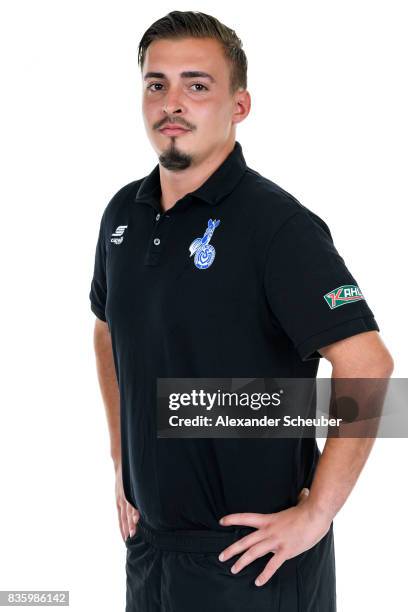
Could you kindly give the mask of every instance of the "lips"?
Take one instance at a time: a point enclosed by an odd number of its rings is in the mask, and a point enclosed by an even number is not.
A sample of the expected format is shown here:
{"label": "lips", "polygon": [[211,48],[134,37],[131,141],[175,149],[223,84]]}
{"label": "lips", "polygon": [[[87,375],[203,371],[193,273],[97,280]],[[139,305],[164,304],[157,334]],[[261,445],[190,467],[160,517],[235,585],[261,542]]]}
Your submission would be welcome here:
{"label": "lips", "polygon": [[159,130],[162,134],[169,135],[180,135],[184,133],[186,133],[191,130],[189,130],[178,125],[166,125]]}

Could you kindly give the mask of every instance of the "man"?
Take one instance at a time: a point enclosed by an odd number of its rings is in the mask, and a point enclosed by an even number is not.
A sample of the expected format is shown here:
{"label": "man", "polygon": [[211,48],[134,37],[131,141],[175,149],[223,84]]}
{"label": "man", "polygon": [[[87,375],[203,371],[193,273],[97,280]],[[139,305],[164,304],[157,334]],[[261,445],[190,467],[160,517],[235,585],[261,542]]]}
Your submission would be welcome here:
{"label": "man", "polygon": [[322,355],[332,363],[334,377],[388,378],[392,373],[392,358],[379,336],[379,328],[356,282],[336,250],[327,225],[282,188],[247,167],[235,128],[249,114],[251,104],[246,81],[246,58],[235,32],[206,14],[173,11],[147,29],[138,47],[143,86],[143,116],[148,137],[160,161],[148,176],[125,185],[113,197],[102,215],[90,296],[96,319],[94,340],[99,380],[108,418],[120,528],[127,547],[127,611],[222,612],[252,610],[333,612],[336,608],[333,518],[347,499],[371,450],[373,439],[328,439],[321,455],[315,439],[157,439],[156,420],[156,378],[233,377],[315,377]]}

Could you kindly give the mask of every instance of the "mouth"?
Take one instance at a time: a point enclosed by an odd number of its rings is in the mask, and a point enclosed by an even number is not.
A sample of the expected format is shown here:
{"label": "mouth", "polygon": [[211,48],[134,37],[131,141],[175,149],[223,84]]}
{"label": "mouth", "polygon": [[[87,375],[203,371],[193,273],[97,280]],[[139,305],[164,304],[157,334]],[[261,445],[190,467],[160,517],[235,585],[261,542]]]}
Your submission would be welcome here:
{"label": "mouth", "polygon": [[166,125],[168,126],[165,126],[159,130],[161,134],[172,136],[176,136],[184,134],[190,132],[190,130],[182,127],[174,125],[175,126]]}

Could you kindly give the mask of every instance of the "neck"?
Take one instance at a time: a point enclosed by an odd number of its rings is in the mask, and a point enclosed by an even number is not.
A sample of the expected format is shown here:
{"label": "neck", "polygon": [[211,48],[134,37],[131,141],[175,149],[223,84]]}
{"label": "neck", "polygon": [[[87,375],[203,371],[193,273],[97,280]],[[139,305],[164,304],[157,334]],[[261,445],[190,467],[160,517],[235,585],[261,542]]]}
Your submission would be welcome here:
{"label": "neck", "polygon": [[235,141],[228,141],[221,149],[217,149],[211,152],[203,161],[184,170],[180,171],[170,171],[159,165],[161,189],[161,206],[164,212],[172,207],[175,203],[185,195],[199,188],[215,171],[219,167],[234,148]]}

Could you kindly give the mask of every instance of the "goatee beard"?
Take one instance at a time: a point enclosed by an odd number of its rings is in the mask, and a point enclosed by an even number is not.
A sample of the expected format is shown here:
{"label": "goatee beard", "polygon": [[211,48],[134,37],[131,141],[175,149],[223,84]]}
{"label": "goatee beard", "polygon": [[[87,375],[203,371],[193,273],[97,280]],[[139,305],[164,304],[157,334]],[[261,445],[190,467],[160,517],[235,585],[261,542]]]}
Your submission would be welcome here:
{"label": "goatee beard", "polygon": [[192,161],[192,156],[188,154],[182,152],[176,147],[174,138],[172,138],[170,147],[159,156],[159,161],[164,168],[175,171],[179,170],[183,170],[187,168],[191,165]]}

